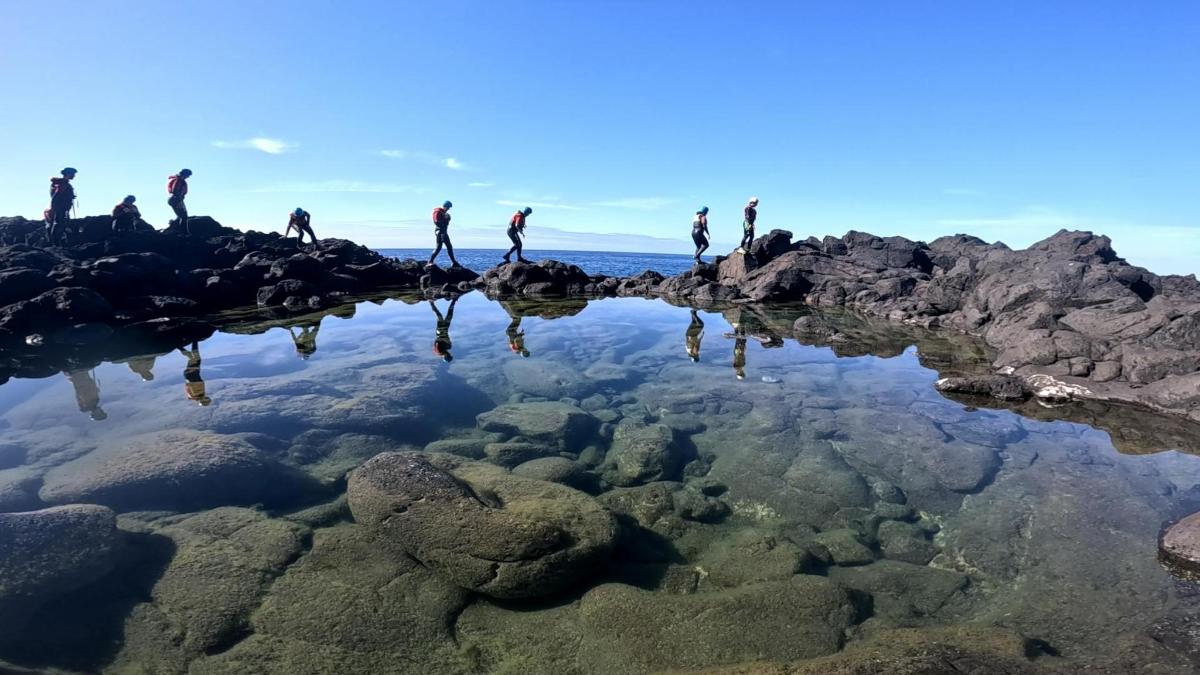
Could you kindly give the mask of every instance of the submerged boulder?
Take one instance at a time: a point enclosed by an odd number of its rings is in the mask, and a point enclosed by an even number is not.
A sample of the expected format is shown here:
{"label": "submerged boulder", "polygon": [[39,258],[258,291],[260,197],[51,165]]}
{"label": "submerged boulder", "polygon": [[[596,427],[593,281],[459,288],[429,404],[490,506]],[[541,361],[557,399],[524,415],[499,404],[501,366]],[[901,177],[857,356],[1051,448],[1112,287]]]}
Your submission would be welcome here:
{"label": "submerged boulder", "polygon": [[681,465],[682,455],[671,428],[663,424],[646,424],[631,422],[623,422],[615,428],[612,444],[603,467],[603,477],[612,484],[625,487],[656,481],[671,480],[677,477]]}
{"label": "submerged boulder", "polygon": [[519,436],[530,441],[546,444],[568,451],[576,451],[584,447],[600,423],[594,416],[573,405],[559,402],[530,402],[532,403],[506,404],[477,415],[477,422],[484,431],[501,433],[510,436]]}
{"label": "submerged boulder", "polygon": [[412,557],[463,588],[500,598],[517,598],[547,595],[565,588],[605,561],[618,534],[615,518],[588,495],[558,484],[518,477],[486,463],[445,461],[439,466],[425,456],[413,453],[382,453],[349,475],[348,498],[355,521],[370,529],[396,551]]}
{"label": "submerged boulder", "polygon": [[141,435],[101,447],[80,458],[49,470],[39,494],[46,503],[94,502],[122,509],[190,509],[226,505],[284,502],[308,495],[319,489],[315,481],[298,470],[282,465],[243,439],[219,434],[178,429]]}
{"label": "submerged boulder", "polygon": [[30,512],[0,514],[0,627],[0,641],[13,636],[37,608],[49,599],[88,584],[109,572],[115,564],[121,541],[116,526],[116,514],[109,509],[98,505],[74,504]]}

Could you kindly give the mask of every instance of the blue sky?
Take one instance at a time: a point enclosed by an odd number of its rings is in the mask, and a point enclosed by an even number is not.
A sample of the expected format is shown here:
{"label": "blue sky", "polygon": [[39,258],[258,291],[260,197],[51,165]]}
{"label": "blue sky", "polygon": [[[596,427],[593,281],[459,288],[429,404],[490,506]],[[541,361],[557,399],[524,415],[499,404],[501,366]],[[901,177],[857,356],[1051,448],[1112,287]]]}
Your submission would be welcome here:
{"label": "blue sky", "polygon": [[1065,226],[1107,233],[1121,254],[1158,272],[1200,273],[1200,2],[939,2],[905,3],[552,1],[498,2],[59,2],[63,24],[52,29],[45,3],[17,0],[0,8],[0,86],[9,97],[0,114],[0,213],[35,215],[46,205],[46,179],[66,164],[77,166],[81,210],[98,214],[132,191],[151,223],[166,224],[165,177],[185,165],[193,170],[191,210],[236,226],[282,230],[288,211],[300,205],[312,212],[318,235],[344,235],[375,246],[422,246],[429,243],[428,211],[443,199],[453,199],[457,246],[502,247],[504,222],[518,205],[533,205],[528,243],[532,247],[688,252],[691,213],[708,204],[718,252],[738,240],[742,205],[751,194],[761,197],[760,228],[783,227],[799,236],[841,234],[850,229],[926,240],[961,231],[1023,247]]}

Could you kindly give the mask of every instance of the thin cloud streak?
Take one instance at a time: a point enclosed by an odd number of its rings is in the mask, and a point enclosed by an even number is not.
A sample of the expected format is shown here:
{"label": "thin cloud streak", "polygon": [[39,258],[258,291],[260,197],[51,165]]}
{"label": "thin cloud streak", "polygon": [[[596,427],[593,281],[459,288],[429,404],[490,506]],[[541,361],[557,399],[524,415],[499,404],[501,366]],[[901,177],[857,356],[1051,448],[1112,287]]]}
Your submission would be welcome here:
{"label": "thin cloud streak", "polygon": [[496,201],[497,204],[507,206],[527,206],[531,208],[558,209],[562,210],[579,211],[586,210],[581,207],[565,204],[550,202],[523,202],[505,199]]}
{"label": "thin cloud streak", "polygon": [[212,145],[217,148],[228,149],[251,149],[274,155],[287,153],[299,147],[299,143],[266,137],[256,137],[241,141],[213,141]]}
{"label": "thin cloud streak", "polygon": [[424,151],[413,151],[402,149],[385,149],[378,151],[379,155],[390,159],[403,160],[410,160],[455,171],[463,171],[468,170],[468,166],[460,160],[454,157],[443,157]]}
{"label": "thin cloud streak", "polygon": [[472,182],[468,183],[468,187],[477,188],[485,188],[494,187],[496,184],[489,182]]}
{"label": "thin cloud streak", "polygon": [[430,192],[430,188],[403,184],[392,184],[342,180],[327,180],[327,181],[279,183],[253,189],[249,192],[258,193],[394,193],[425,194]]}

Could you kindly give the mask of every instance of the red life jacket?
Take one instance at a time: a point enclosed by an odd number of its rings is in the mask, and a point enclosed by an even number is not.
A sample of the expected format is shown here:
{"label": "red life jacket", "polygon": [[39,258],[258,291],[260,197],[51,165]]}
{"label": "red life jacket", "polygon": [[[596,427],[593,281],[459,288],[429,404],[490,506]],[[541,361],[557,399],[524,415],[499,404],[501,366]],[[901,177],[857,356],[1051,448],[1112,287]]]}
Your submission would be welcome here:
{"label": "red life jacket", "polygon": [[510,227],[513,227],[520,231],[525,228],[525,222],[526,218],[524,213],[521,211],[517,211],[510,220]]}
{"label": "red life jacket", "polygon": [[121,202],[114,207],[112,214],[114,218],[121,218],[125,217],[132,218],[140,217],[140,213],[135,205],[131,205]]}
{"label": "red life jacket", "polygon": [[440,206],[433,209],[432,214],[432,219],[435,226],[442,228],[447,227],[450,222],[450,216],[447,210],[443,207]]}
{"label": "red life jacket", "polygon": [[177,188],[179,189],[178,195],[182,197],[186,196],[188,188],[186,178],[178,175],[171,175],[168,180],[167,187],[168,194],[175,196]]}

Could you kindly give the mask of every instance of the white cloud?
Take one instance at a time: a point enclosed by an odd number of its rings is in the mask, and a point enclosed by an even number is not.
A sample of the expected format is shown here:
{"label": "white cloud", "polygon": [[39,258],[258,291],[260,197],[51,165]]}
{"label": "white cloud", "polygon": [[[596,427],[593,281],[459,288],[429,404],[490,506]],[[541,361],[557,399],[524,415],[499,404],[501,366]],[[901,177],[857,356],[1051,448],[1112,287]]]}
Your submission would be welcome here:
{"label": "white cloud", "polygon": [[495,184],[490,182],[472,182],[468,183],[468,187],[477,188],[483,188],[494,187]]}
{"label": "white cloud", "polygon": [[379,155],[387,158],[401,160],[413,160],[424,164],[460,171],[468,170],[468,166],[460,160],[454,157],[445,157],[423,151],[414,151],[402,149],[386,149],[379,151]]}
{"label": "white cloud", "polygon": [[528,202],[505,199],[495,202],[500,205],[521,207],[526,206],[533,208],[556,209],[576,211],[584,210],[583,208],[576,206],[553,202]]}
{"label": "white cloud", "polygon": [[255,193],[400,193],[423,194],[430,192],[429,188],[403,184],[392,184],[342,180],[329,180],[325,181],[278,183],[250,190]]}
{"label": "white cloud", "polygon": [[649,197],[647,198],[624,198],[591,202],[588,206],[607,208],[620,208],[640,210],[658,210],[677,202],[678,200],[660,197]]}
{"label": "white cloud", "polygon": [[299,143],[266,137],[257,137],[246,140],[240,141],[213,141],[212,146],[227,149],[251,149],[274,155],[283,154],[299,147]]}

